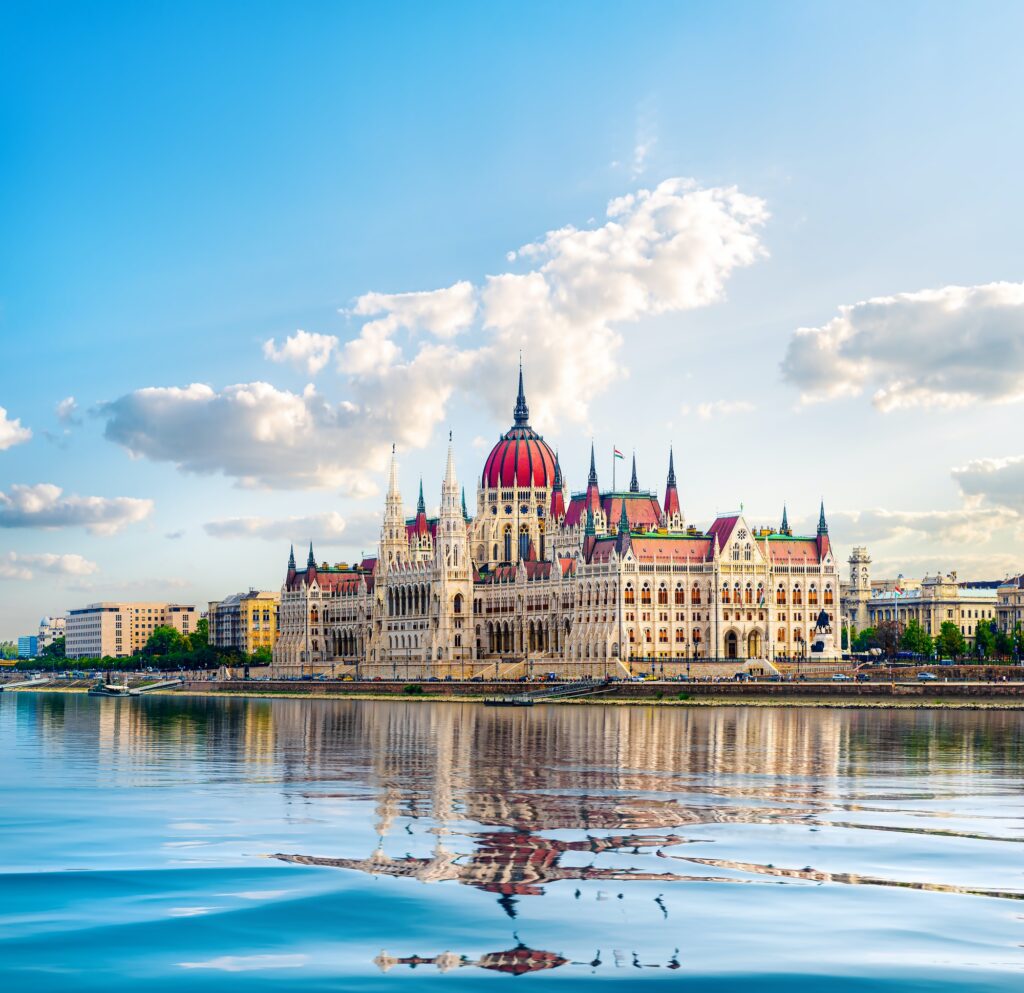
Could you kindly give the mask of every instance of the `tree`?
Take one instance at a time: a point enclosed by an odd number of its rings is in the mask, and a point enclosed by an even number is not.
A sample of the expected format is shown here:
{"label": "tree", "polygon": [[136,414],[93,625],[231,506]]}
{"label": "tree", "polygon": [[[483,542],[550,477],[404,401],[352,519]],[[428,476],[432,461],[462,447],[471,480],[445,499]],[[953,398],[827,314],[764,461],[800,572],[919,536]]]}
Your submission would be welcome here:
{"label": "tree", "polygon": [[260,666],[272,664],[272,647],[264,645],[259,647],[251,654],[251,664]]}
{"label": "tree", "polygon": [[901,650],[923,656],[931,656],[933,649],[933,643],[931,638],[916,619],[912,619],[901,634],[899,645]]}
{"label": "tree", "polygon": [[18,647],[16,643],[8,641],[0,642],[0,658],[5,659],[18,659]]}
{"label": "tree", "polygon": [[885,656],[891,657],[896,655],[899,646],[901,630],[897,620],[882,620],[874,630],[872,647],[878,647]]}
{"label": "tree", "polygon": [[940,632],[936,641],[936,648],[941,657],[957,658],[965,654],[967,646],[963,635],[959,627],[951,621],[946,621],[941,624]]}
{"label": "tree", "polygon": [[975,630],[975,647],[978,655],[987,658],[992,658],[997,652],[997,637],[994,622],[987,620],[980,620],[977,624]]}
{"label": "tree", "polygon": [[198,622],[195,630],[189,639],[191,649],[194,651],[200,650],[207,647],[209,643],[209,623],[207,618],[201,618]]}
{"label": "tree", "polygon": [[869,627],[855,633],[853,640],[853,650],[857,652],[866,652],[869,648],[874,647],[875,628]]}
{"label": "tree", "polygon": [[50,644],[45,647],[41,653],[41,658],[52,659],[62,659],[66,658],[66,640],[63,635],[54,639]]}
{"label": "tree", "polygon": [[153,631],[144,649],[145,654],[153,656],[161,656],[186,651],[185,640],[180,632],[175,628],[167,625],[159,625]]}

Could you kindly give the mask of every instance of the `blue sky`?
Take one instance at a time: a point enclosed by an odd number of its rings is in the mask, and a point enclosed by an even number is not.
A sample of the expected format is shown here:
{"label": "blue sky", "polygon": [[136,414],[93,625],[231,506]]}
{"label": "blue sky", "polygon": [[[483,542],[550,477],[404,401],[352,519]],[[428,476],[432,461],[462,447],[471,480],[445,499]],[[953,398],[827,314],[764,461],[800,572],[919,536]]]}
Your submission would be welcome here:
{"label": "blue sky", "polygon": [[[963,577],[998,577],[1024,566],[1024,444],[1019,427],[1024,380],[1020,166],[1023,8],[1015,4],[672,4],[448,5],[7,3],[0,11],[0,408],[0,638],[30,631],[40,615],[114,595],[205,601],[248,586],[277,587],[292,538],[335,560],[373,549],[387,441],[398,440],[409,505],[422,472],[429,503],[436,503],[449,427],[470,500],[488,446],[510,422],[519,349],[537,425],[559,449],[570,486],[582,485],[592,435],[607,478],[611,445],[637,453],[643,485],[663,487],[668,445],[674,443],[685,513],[700,523],[742,502],[752,519],[775,522],[785,501],[796,521],[810,524],[823,497],[840,547],[867,541],[882,573],[958,568]],[[551,296],[542,313],[523,303],[538,285]],[[302,431],[327,424],[320,450]],[[652,242],[644,225],[665,222]]]}

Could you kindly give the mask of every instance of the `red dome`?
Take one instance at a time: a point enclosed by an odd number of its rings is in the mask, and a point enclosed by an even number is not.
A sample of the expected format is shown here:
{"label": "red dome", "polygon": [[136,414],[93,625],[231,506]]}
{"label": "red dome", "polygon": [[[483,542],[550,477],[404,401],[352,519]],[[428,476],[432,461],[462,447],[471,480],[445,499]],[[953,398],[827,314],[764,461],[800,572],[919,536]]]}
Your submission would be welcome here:
{"label": "red dome", "polygon": [[516,426],[503,436],[492,450],[486,461],[482,476],[482,487],[487,488],[549,488],[553,485],[555,476],[555,455],[545,441],[527,426]]}

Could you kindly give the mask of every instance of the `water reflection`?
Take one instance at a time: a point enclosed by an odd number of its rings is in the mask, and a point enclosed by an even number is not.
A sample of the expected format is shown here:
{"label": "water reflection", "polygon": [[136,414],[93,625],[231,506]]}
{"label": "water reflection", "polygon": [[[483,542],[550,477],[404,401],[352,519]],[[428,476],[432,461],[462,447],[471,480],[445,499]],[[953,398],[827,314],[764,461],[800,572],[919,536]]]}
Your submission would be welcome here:
{"label": "water reflection", "polygon": [[[852,932],[850,921],[874,921],[895,900],[903,900],[898,954],[930,969],[938,943],[948,964],[973,968],[997,947],[1001,968],[1021,973],[1020,924],[1004,901],[1022,897],[1024,714],[1008,711],[854,711],[797,709],[571,706],[502,710],[463,704],[158,697],[120,700],[43,693],[0,696],[0,745],[8,756],[0,826],[6,864],[43,872],[69,869],[226,871],[231,877],[166,896],[159,914],[161,948],[172,919],[177,941],[213,944],[185,957],[190,962],[303,962],[302,973],[334,975],[361,968],[398,978],[459,974],[658,975],[670,971],[768,970],[800,933],[799,961],[861,965],[852,949],[878,934]],[[238,943],[253,925],[231,901],[238,893],[269,894],[262,942]],[[64,912],[33,904],[4,924]],[[286,886],[234,873],[288,873]],[[148,874],[138,888],[169,886],[170,873]],[[374,954],[382,947],[436,952],[429,956]],[[329,964],[338,943],[346,947],[346,965]],[[177,915],[180,907],[204,908],[201,918]],[[32,796],[32,817],[21,816],[25,796]],[[274,906],[278,900],[298,899],[299,909]],[[306,906],[302,886],[317,887]]]}

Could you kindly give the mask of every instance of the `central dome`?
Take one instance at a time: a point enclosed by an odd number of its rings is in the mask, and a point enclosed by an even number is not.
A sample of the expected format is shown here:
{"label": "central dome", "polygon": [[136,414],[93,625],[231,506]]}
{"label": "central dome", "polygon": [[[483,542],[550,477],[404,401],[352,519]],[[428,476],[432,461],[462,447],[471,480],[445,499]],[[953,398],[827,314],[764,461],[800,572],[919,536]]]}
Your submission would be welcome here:
{"label": "central dome", "polygon": [[481,483],[483,488],[549,488],[553,485],[555,476],[555,455],[545,441],[528,425],[529,413],[524,394],[522,372],[520,367],[519,388],[514,415],[515,424],[501,438],[491,451],[485,463]]}

